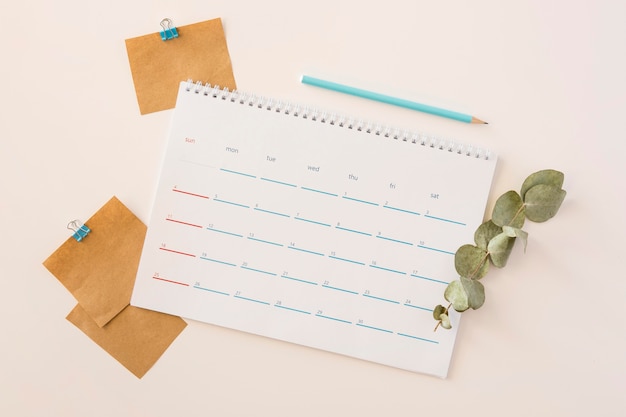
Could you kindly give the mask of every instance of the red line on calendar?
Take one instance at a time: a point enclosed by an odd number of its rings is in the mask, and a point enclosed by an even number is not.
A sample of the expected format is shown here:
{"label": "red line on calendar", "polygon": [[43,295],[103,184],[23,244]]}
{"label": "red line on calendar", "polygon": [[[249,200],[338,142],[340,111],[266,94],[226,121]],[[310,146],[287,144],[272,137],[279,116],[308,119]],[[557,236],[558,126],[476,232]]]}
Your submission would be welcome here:
{"label": "red line on calendar", "polygon": [[202,198],[207,199],[209,199],[209,197],[204,195],[190,192],[181,190],[176,188],[173,188],[172,191],[179,193],[188,195]]}
{"label": "red line on calendar", "polygon": [[189,284],[184,283],[159,277],[155,275],[155,276],[152,277],[153,279],[162,281],[174,284],[185,286],[189,286]]}
{"label": "red line on calendar", "polygon": [[195,257],[197,256],[189,253],[174,250],[163,247],[161,247],[158,249],[165,251],[173,253],[187,256],[191,257]]}
{"label": "red line on calendar", "polygon": [[176,223],[190,226],[198,228],[202,228],[202,226],[191,223],[185,222],[178,220],[170,218],[166,218],[165,220]]}

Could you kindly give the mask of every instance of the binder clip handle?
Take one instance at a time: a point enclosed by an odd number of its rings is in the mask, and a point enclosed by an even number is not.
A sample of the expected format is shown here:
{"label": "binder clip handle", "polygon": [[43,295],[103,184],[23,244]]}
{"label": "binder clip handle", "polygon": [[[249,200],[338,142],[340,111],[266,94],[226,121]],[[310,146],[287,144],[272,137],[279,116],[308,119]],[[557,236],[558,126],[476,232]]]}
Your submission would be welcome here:
{"label": "binder clip handle", "polygon": [[178,38],[178,33],[176,27],[174,27],[172,20],[168,18],[164,18],[160,23],[160,24],[163,29],[160,33],[161,39],[164,41],[174,38]]}
{"label": "binder clip handle", "polygon": [[81,241],[89,234],[91,230],[84,224],[78,220],[74,220],[68,223],[67,228],[68,229],[74,232],[72,236],[77,242]]}

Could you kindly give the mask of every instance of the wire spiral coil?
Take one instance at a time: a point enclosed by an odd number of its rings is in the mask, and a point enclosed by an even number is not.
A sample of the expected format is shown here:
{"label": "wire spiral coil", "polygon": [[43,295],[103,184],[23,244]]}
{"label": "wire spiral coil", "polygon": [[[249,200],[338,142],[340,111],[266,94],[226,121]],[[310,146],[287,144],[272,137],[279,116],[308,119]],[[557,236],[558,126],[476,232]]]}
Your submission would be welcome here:
{"label": "wire spiral coil", "polygon": [[309,120],[355,130],[366,133],[411,143],[479,159],[489,160],[493,158],[492,152],[486,149],[462,144],[452,140],[396,128],[319,110],[295,104],[244,92],[237,90],[231,90],[199,81],[187,80],[186,91],[230,102],[284,114]]}

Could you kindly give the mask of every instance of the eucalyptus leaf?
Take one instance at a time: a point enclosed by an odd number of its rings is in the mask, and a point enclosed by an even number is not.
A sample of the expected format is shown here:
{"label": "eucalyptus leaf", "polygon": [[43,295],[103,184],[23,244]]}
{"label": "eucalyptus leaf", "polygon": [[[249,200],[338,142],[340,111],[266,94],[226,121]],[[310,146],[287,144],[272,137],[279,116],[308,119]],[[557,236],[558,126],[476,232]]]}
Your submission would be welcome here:
{"label": "eucalyptus leaf", "polygon": [[476,231],[474,235],[474,239],[477,246],[482,249],[487,250],[488,242],[494,237],[502,232],[502,228],[494,223],[490,219],[479,226]]}
{"label": "eucalyptus leaf", "polygon": [[547,170],[542,170],[529,175],[523,183],[520,192],[522,198],[525,202],[525,196],[527,191],[533,187],[540,184],[549,185],[553,186],[561,190],[564,180],[564,174],[558,171],[550,169],[545,169]]}
{"label": "eucalyptus leaf", "polygon": [[504,226],[502,229],[505,234],[510,237],[516,238],[520,238],[522,241],[524,245],[524,252],[526,252],[528,237],[528,233],[525,231],[521,229],[508,226]]}
{"label": "eucalyptus leaf", "polygon": [[504,232],[494,237],[489,243],[488,248],[489,256],[494,266],[501,268],[505,266],[507,262],[515,242],[515,238],[511,238]]}
{"label": "eucalyptus leaf", "polygon": [[461,277],[460,281],[468,297],[468,303],[469,307],[473,309],[477,309],[481,307],[484,303],[485,299],[485,293],[483,284],[479,281],[465,278]]}
{"label": "eucalyptus leaf", "polygon": [[447,314],[441,314],[440,316],[441,326],[445,329],[451,329],[451,324],[449,318]]}
{"label": "eucalyptus leaf", "polygon": [[[455,310],[459,312],[463,312],[469,308],[469,304],[468,295],[465,290],[460,280],[456,280],[449,283],[444,293],[445,299],[450,302]],[[440,318],[444,315],[442,314]]]}
{"label": "eucalyptus leaf", "polygon": [[433,318],[436,320],[440,320],[440,316],[443,314],[445,314],[446,308],[441,305],[437,305],[433,311]]}
{"label": "eucalyptus leaf", "polygon": [[522,228],[524,224],[525,218],[524,210],[525,210],[524,204],[519,194],[515,191],[511,190],[499,197],[495,204],[492,215],[492,222],[501,227],[504,226],[509,226],[518,228]]}
{"label": "eucalyptus leaf", "polygon": [[487,274],[489,266],[488,258],[488,254],[486,250],[473,245],[466,244],[460,247],[455,254],[455,267],[458,274],[462,277],[479,279],[483,277]]}
{"label": "eucalyptus leaf", "polygon": [[525,206],[526,212],[525,214],[528,219],[535,222],[544,222],[556,215],[566,195],[566,191],[550,185],[540,184],[534,186],[527,191],[525,197]]}

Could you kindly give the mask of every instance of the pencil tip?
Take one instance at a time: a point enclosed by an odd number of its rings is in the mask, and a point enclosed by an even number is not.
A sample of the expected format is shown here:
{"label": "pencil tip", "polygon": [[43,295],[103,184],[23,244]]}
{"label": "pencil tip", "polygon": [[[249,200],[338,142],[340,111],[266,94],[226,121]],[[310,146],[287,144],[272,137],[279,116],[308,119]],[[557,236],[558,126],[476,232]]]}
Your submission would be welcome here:
{"label": "pencil tip", "polygon": [[488,124],[487,122],[472,116],[471,123],[480,124]]}

